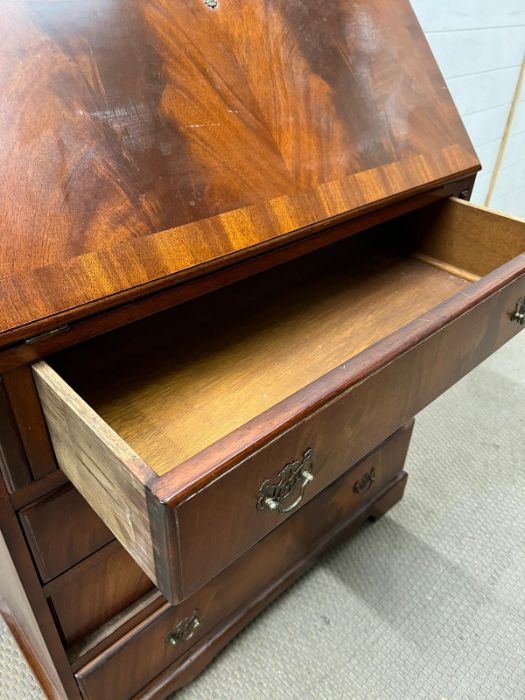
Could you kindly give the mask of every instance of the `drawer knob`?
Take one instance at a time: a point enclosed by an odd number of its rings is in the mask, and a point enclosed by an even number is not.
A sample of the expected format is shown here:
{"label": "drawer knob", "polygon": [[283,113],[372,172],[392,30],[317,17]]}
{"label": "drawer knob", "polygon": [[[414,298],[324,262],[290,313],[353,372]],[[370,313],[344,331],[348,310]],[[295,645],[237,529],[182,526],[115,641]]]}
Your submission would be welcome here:
{"label": "drawer knob", "polygon": [[525,297],[518,299],[515,310],[511,316],[511,321],[515,321],[521,325],[525,325]]}
{"label": "drawer knob", "polygon": [[364,495],[371,487],[375,481],[376,476],[374,467],[369,471],[364,473],[361,478],[356,481],[353,487],[353,491],[358,495]]}
{"label": "drawer knob", "polygon": [[[257,495],[257,510],[267,510],[280,513],[288,513],[299,505],[303,498],[306,487],[313,480],[312,467],[313,450],[310,448],[305,451],[303,458],[287,464],[279,473],[274,484],[271,479],[265,480],[261,485]],[[298,490],[298,495],[294,500],[289,501]]]}
{"label": "drawer knob", "polygon": [[200,612],[197,608],[191,616],[183,619],[172,632],[168,633],[166,640],[167,643],[173,645],[184,643],[190,639],[195,633],[200,624]]}

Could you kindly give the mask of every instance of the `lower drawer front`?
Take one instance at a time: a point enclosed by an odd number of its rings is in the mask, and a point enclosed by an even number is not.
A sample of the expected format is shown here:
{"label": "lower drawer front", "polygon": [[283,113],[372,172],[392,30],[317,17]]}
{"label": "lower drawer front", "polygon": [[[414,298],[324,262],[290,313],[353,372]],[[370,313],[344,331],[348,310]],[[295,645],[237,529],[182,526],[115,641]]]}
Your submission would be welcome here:
{"label": "lower drawer front", "polygon": [[92,632],[136,601],[154,586],[140,568],[117,541],[113,541],[93,555],[47,585],[45,591],[58,621],[66,645],[70,646]]}
{"label": "lower drawer front", "polygon": [[54,578],[77,564],[113,539],[113,535],[84,499],[71,485],[68,485],[38,502],[24,508],[18,513],[41,577],[44,582]]}
{"label": "lower drawer front", "polygon": [[[77,677],[83,696],[90,700],[123,700],[129,698],[184,653],[192,644],[208,634],[223,620],[248,604],[271,585],[277,585],[284,575],[311,552],[321,538],[339,527],[398,478],[405,459],[412,425],[398,432],[378,449],[362,461],[230,567],[198,592],[176,607],[166,605],[105,652],[78,672]],[[360,496],[355,491],[368,487],[367,493]],[[176,644],[169,643],[170,636],[181,639]]]}

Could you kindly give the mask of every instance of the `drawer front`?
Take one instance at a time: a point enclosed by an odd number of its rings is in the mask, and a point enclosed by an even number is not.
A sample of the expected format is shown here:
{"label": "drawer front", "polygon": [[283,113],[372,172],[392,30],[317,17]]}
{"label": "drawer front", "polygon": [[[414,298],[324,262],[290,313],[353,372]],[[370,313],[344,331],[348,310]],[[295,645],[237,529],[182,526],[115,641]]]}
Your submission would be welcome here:
{"label": "drawer front", "polygon": [[[428,338],[400,354],[396,346],[402,339],[401,333],[392,338],[391,347],[377,350],[381,354],[391,352],[399,356],[310,416],[178,506],[177,511],[184,596],[197,589],[288,517],[288,513],[266,507],[259,509],[261,485],[269,481],[273,485],[283,481],[280,473],[285,465],[302,458],[308,450],[311,456],[302,469],[314,476],[310,482],[302,478],[294,479],[293,491],[283,504],[296,500],[298,508],[322,490],[354,463],[428,404],[519,331],[520,326],[510,321],[510,313],[515,307],[517,298],[525,295],[525,277],[522,277]],[[367,495],[353,494],[356,506]],[[333,377],[335,386],[342,378]],[[342,376],[346,368],[338,368]],[[373,493],[375,483],[368,486]]]}
{"label": "drawer front", "polygon": [[35,504],[25,507],[18,513],[41,577],[44,582],[49,581],[75,565],[112,540],[113,536],[111,532],[82,497],[70,484]]}
{"label": "drawer front", "polygon": [[113,541],[85,560],[45,586],[45,592],[54,611],[67,646],[70,646],[95,630],[136,601],[154,586],[140,568],[117,541]]}
{"label": "drawer front", "polygon": [[[363,474],[375,472],[384,490],[398,478],[404,462],[411,431],[410,426],[398,432],[388,441],[310,503],[303,509],[198,592],[176,607],[166,605],[105,652],[78,672],[77,676],[84,698],[92,700],[123,700],[130,697],[228,617],[251,602],[272,584],[278,584],[283,576],[314,549],[319,540],[340,527],[355,513],[354,485],[361,482]],[[173,638],[174,644],[166,642]]]}

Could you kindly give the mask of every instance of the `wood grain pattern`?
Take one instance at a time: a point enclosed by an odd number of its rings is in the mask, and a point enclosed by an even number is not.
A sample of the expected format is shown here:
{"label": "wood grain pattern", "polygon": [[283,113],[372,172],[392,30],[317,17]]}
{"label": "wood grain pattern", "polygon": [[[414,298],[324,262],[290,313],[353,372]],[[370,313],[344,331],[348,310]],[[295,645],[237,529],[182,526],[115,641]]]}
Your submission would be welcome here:
{"label": "wood grain pattern", "polygon": [[[416,234],[414,240],[419,252],[441,260],[445,263],[467,271],[479,277],[486,275],[525,251],[524,237],[525,221],[509,216],[503,216],[486,208],[453,198],[441,202],[438,206],[430,206],[424,213],[415,211],[409,220]],[[393,224],[398,226],[400,231],[406,230],[406,218],[402,217]]]}
{"label": "wood grain pattern", "polygon": [[[178,540],[177,555],[181,561],[183,598],[198,589],[270,532],[279,531],[283,523],[297,510],[301,510],[341,476],[348,468],[399,428],[395,417],[377,412],[377,420],[384,423],[374,430],[363,423],[357,427],[353,409],[345,416],[342,399],[298,424],[226,474],[179,505],[176,511]],[[286,464],[301,457],[308,447],[313,453],[311,472],[314,478],[305,490],[299,507],[287,513],[256,510],[257,495],[261,484],[267,480],[275,484],[279,472]],[[348,506],[357,512],[380,492],[395,475],[379,460],[362,460],[352,471],[352,479],[346,499]],[[299,496],[296,488],[288,500],[292,502]],[[358,491],[357,487],[364,482],[368,484],[364,491]],[[358,440],[354,434],[359,431],[363,433]],[[368,436],[375,432],[376,442]],[[159,579],[166,574],[159,569]],[[373,482],[369,471],[374,468]],[[206,537],[201,536],[206,528]]]}
{"label": "wood grain pattern", "polygon": [[[255,500],[259,484],[312,446],[323,473],[308,492],[305,501],[340,475],[346,466],[356,461],[521,329],[509,319],[518,297],[524,293],[525,231],[505,243],[508,222],[493,220],[493,237],[501,236],[503,253],[517,256],[474,285],[410,257],[426,239],[426,226],[417,238],[409,219],[404,220],[407,235],[402,239],[398,221],[376,233],[353,239],[315,256],[259,277],[175,310],[173,316],[162,315],[114,334],[109,345],[103,337],[53,358],[58,372],[42,361],[33,368],[62,468],[112,529],[108,516],[120,529],[121,541],[133,556],[152,551],[148,572],[168,599],[181,601],[279,524],[283,518],[255,512]],[[201,431],[204,444],[190,442],[189,457],[181,461],[182,444]],[[185,375],[191,393],[169,392]],[[439,227],[434,234],[448,251],[449,232]],[[208,424],[224,422],[223,437],[209,434]],[[394,245],[402,251],[394,258],[388,245],[393,228],[397,234]],[[470,216],[470,208],[453,201],[445,206]],[[243,425],[229,426],[230,415],[240,412]],[[177,434],[186,412],[191,429]],[[232,323],[227,320],[225,297],[233,310]],[[201,373],[205,378],[200,406],[198,393]],[[273,378],[282,394],[272,396]],[[487,257],[482,237],[478,256]],[[253,415],[242,415],[246,406],[254,406]],[[202,318],[212,319],[207,327],[198,326]],[[229,373],[241,369],[238,383]],[[78,424],[89,428],[79,438]],[[476,248],[470,255],[476,266]],[[103,436],[111,437],[109,450]],[[150,514],[143,512],[146,498]],[[266,392],[272,400],[264,405]]]}
{"label": "wood grain pattern", "polygon": [[3,344],[53,325],[54,315],[84,312],[93,304],[114,305],[120,298],[174,282],[180,275],[200,274],[206,265],[227,263],[239,255],[253,255],[259,246],[301,229],[301,236],[337,217],[349,217],[477,170],[479,163],[407,0],[306,2],[222,0],[215,12],[199,0],[88,0],[84,3],[23,0],[7,3],[0,21],[2,32],[0,91],[2,225],[0,259],[0,332]]}
{"label": "wood grain pattern", "polygon": [[153,588],[137,601],[99,627],[92,633],[84,637],[77,643],[68,648],[68,657],[70,661],[72,670],[76,672],[111,646],[139,625],[147,618],[166,604],[166,600],[157,588]]}
{"label": "wood grain pattern", "polygon": [[127,553],[118,542],[113,541],[97,552],[47,584],[44,588],[56,617],[66,644],[69,647],[88,635],[142,597],[145,593],[153,589],[153,584],[138,565]]}
{"label": "wood grain pattern", "polygon": [[78,492],[70,484],[63,488],[22,509],[18,515],[43,582],[49,581],[75,565],[113,539],[113,535]]}
{"label": "wood grain pattern", "polygon": [[[244,610],[263,597],[269,600],[268,592],[280,586],[285,578],[289,583],[293,573],[304,567],[305,559],[312,561],[351,517],[361,522],[376,511],[369,510],[395,482],[402,469],[411,433],[411,426],[399,432],[346,474],[296,515],[201,590],[176,607],[166,605],[125,635],[97,658],[78,671],[77,677],[87,698],[119,700],[130,697],[177,659],[186,655],[191,647],[195,648],[215,630],[222,627],[240,610]],[[390,475],[382,489],[364,502],[362,508],[356,510],[351,490],[356,478],[356,470],[365,471],[373,468],[385,475]],[[166,637],[184,617],[190,616],[196,608],[200,611],[202,623],[189,643],[173,646],[165,644]]]}
{"label": "wood grain pattern", "polygon": [[36,382],[50,431],[51,437],[60,466],[72,483],[153,581],[155,580],[155,568],[146,500],[145,485],[155,474],[143,461],[47,364],[42,362],[33,367]]}
{"label": "wood grain pattern", "polygon": [[[369,212],[347,221],[305,236],[290,234],[280,247],[259,246],[257,255],[208,272],[201,276],[145,295],[130,302],[122,298],[114,308],[105,308],[96,304],[91,309],[84,319],[82,310],[65,325],[59,325],[49,332],[34,336],[24,342],[4,347],[0,350],[0,373],[29,364],[47,355],[114,329],[185,302],[311,252],[322,248],[398,216],[451,196],[467,195],[471,192],[476,176],[469,176],[439,186],[433,189]],[[18,338],[24,338],[26,333],[31,333],[30,327],[24,327],[17,330]],[[62,315],[54,317],[55,326],[61,322]]]}

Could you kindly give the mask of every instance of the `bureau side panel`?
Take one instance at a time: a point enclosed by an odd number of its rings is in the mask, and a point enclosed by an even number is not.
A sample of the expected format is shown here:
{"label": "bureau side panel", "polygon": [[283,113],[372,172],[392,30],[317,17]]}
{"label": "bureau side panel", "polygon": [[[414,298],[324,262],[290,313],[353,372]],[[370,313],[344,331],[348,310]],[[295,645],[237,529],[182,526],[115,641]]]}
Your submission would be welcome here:
{"label": "bureau side panel", "polygon": [[2,534],[0,532],[0,611],[4,616],[10,627],[14,627],[17,640],[31,664],[32,670],[46,692],[51,697],[58,700],[62,700],[66,695],[32,610]]}
{"label": "bureau side panel", "polygon": [[3,478],[9,492],[13,492],[30,484],[32,479],[29,467],[12,411],[2,377],[0,377],[0,473]]}

